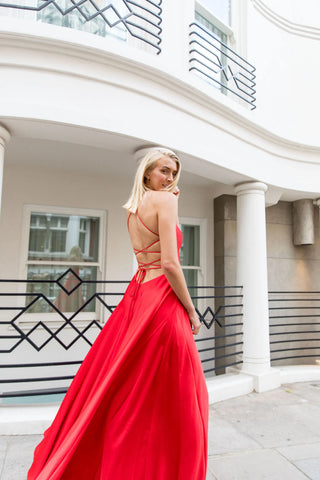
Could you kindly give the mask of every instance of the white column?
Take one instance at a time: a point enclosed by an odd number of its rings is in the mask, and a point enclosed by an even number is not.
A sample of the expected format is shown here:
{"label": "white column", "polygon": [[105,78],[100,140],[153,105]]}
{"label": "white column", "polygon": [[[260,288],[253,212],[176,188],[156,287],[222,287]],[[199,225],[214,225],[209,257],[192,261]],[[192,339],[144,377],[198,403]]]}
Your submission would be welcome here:
{"label": "white column", "polygon": [[4,127],[0,125],[0,215],[1,213],[1,203],[2,195],[3,179],[4,161],[5,147],[6,143],[10,140],[10,133]]}
{"label": "white column", "polygon": [[242,372],[254,376],[254,387],[256,391],[263,391],[278,387],[280,383],[280,376],[279,371],[270,367],[269,323],[268,304],[267,260],[266,239],[265,194],[268,186],[259,182],[250,182],[235,186],[235,191],[237,195],[237,284],[243,286],[243,365]]}

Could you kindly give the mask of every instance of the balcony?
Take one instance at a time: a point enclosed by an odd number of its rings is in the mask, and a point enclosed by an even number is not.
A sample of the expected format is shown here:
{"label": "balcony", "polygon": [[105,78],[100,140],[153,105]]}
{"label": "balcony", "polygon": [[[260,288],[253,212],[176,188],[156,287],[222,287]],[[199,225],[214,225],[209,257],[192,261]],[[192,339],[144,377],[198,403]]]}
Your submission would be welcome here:
{"label": "balcony", "polygon": [[[247,108],[255,109],[255,68],[205,27],[194,21],[194,12],[189,5],[179,2],[174,6],[169,2],[162,2],[162,0],[115,0],[111,2],[104,0],[12,0],[0,3],[0,18],[9,17],[14,31],[16,22],[31,22],[38,25],[42,23],[61,27],[61,38],[65,35],[66,28],[103,38],[105,43],[98,45],[107,51],[109,47],[119,45],[121,52],[125,51],[130,59],[136,50],[145,55],[141,62],[148,63],[154,55],[159,60],[151,62],[153,66],[162,70],[169,70],[170,74],[181,79],[186,83],[196,84],[197,88],[201,90],[201,84],[206,91],[209,84],[209,95],[216,97],[218,89],[218,98],[224,102],[223,95],[230,97]],[[180,19],[179,9],[187,7],[189,14]],[[77,42],[79,36],[74,35],[73,41]],[[195,76],[203,81],[197,84]],[[46,28],[46,34],[50,36],[50,30]]]}

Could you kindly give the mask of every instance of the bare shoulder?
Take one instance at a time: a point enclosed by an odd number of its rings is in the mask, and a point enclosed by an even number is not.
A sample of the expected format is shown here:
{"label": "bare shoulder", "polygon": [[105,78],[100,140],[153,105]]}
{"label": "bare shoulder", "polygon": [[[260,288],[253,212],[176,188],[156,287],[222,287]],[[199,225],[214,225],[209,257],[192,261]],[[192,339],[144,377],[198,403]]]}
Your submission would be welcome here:
{"label": "bare shoulder", "polygon": [[161,209],[164,208],[176,208],[177,206],[178,201],[177,197],[173,193],[166,191],[150,191],[152,192],[148,192],[150,196],[150,200],[156,207]]}

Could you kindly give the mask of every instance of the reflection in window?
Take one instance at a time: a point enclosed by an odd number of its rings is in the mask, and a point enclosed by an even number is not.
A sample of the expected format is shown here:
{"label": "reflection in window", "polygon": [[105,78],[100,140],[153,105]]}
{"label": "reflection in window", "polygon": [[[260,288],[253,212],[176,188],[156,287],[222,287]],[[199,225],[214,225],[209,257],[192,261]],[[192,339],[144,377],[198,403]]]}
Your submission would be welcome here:
{"label": "reflection in window", "polygon": [[183,234],[183,243],[180,252],[180,258],[181,264],[186,280],[188,286],[198,286],[198,276],[200,269],[200,225],[181,225],[181,229]]}
{"label": "reflection in window", "polygon": [[231,25],[231,0],[201,0],[201,4],[209,11],[221,20],[221,21],[227,25]]}
{"label": "reflection in window", "polygon": [[[50,260],[73,261],[97,261],[98,253],[99,223],[99,218],[95,217],[85,217],[77,215],[58,215],[46,213],[31,213],[30,226],[28,256],[28,260],[41,260],[46,261]],[[76,257],[74,260],[75,251],[71,249],[75,246],[80,247]]]}
{"label": "reflection in window", "polygon": [[[71,271],[63,277],[60,282],[68,292],[75,290],[69,295],[54,281],[61,277],[68,269],[66,265],[61,266],[43,265],[45,266],[33,265],[28,265],[28,280],[32,280],[36,282],[41,279],[41,283],[34,283],[28,284],[27,293],[42,293],[49,301],[44,298],[38,300],[28,309],[28,313],[34,313],[55,312],[53,305],[61,312],[74,312],[81,308],[89,298],[93,296],[95,292],[95,284],[80,283],[77,277]],[[84,282],[88,281],[95,281],[97,278],[97,267],[80,267],[72,265],[71,268]],[[95,311],[95,301],[93,300],[80,311],[91,312]],[[30,296],[27,303],[30,303]]]}
{"label": "reflection in window", "polygon": [[[99,243],[100,221],[99,217],[36,212],[31,212],[28,252],[28,267],[27,278],[35,282],[40,280],[42,283],[33,283],[28,285],[28,293],[43,293],[49,302],[44,298],[38,299],[27,312],[31,313],[55,311],[53,305],[62,312],[73,312],[81,308],[95,292],[94,284],[80,282],[78,276],[84,282],[97,280],[97,265],[99,258]],[[82,311],[95,311],[95,301],[91,301]],[[63,275],[70,268],[74,271]],[[60,278],[59,283],[54,282]],[[67,292],[71,292],[69,296]]]}
{"label": "reflection in window", "polygon": [[[37,19],[42,22],[79,30],[105,37],[109,35],[125,42],[127,38],[127,30],[121,22],[111,28],[107,24],[101,15],[97,14],[97,10],[90,2],[82,1],[78,8],[74,8],[64,15],[58,10],[54,4],[50,3],[44,8],[37,12]],[[63,12],[74,5],[67,0],[59,0],[59,6]],[[116,22],[119,18],[112,18],[110,17],[112,10],[104,12],[110,22]],[[118,7],[119,13],[125,15],[128,13],[128,9],[122,10]],[[105,4],[101,5],[98,0],[97,5],[97,9],[105,7]],[[43,0],[38,0],[38,5],[43,6]],[[91,19],[88,21],[85,19],[87,18]],[[84,13],[80,13],[79,9]]]}
{"label": "reflection in window", "polygon": [[226,44],[227,44],[228,40],[228,36],[221,29],[216,26],[202,15],[196,11],[195,14],[195,18],[198,22],[199,23],[205,27],[217,37],[218,37],[220,41]]}

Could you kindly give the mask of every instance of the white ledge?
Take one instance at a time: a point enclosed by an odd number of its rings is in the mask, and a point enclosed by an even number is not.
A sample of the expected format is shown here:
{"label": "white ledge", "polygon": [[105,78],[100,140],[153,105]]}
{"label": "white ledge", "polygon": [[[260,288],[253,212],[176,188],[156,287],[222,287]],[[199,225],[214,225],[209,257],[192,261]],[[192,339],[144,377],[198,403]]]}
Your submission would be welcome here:
{"label": "white ledge", "polygon": [[[166,57],[149,54],[125,44],[119,43],[111,38],[107,40],[89,33],[52,25],[10,18],[10,23],[7,17],[0,17],[0,38],[2,45],[39,50],[88,61],[93,65],[108,65],[116,68],[142,77],[173,91],[177,97],[168,96],[160,99],[165,103],[206,122],[213,126],[253,145],[259,149],[281,158],[307,163],[320,163],[320,145],[312,145],[286,138],[271,131],[256,121],[255,113],[238,104],[230,98],[216,91],[216,89],[186,70],[188,65],[184,71],[174,71],[174,67],[166,62]],[[12,61],[1,61],[0,65],[20,67],[67,74],[73,76],[113,84],[113,80],[94,74],[94,69],[70,70],[50,66],[49,62],[45,65],[39,65],[28,57],[26,62],[17,64]],[[213,113],[218,113],[218,118],[197,111],[196,104]],[[183,97],[189,101],[188,109],[178,101],[178,96]],[[152,90],[143,92],[145,95],[158,100],[158,96]],[[134,85],[130,90],[135,91]],[[127,90],[130,86],[126,85]]]}
{"label": "white ledge", "polygon": [[297,365],[295,366],[291,366],[277,367],[280,371],[281,384],[286,383],[291,383],[307,381],[320,381],[320,366],[314,365]]}
{"label": "white ledge", "polygon": [[270,8],[261,0],[251,0],[256,9],[267,19],[279,28],[289,33],[311,39],[320,40],[320,29],[312,26],[300,24],[295,23],[280,15],[276,12]]}

